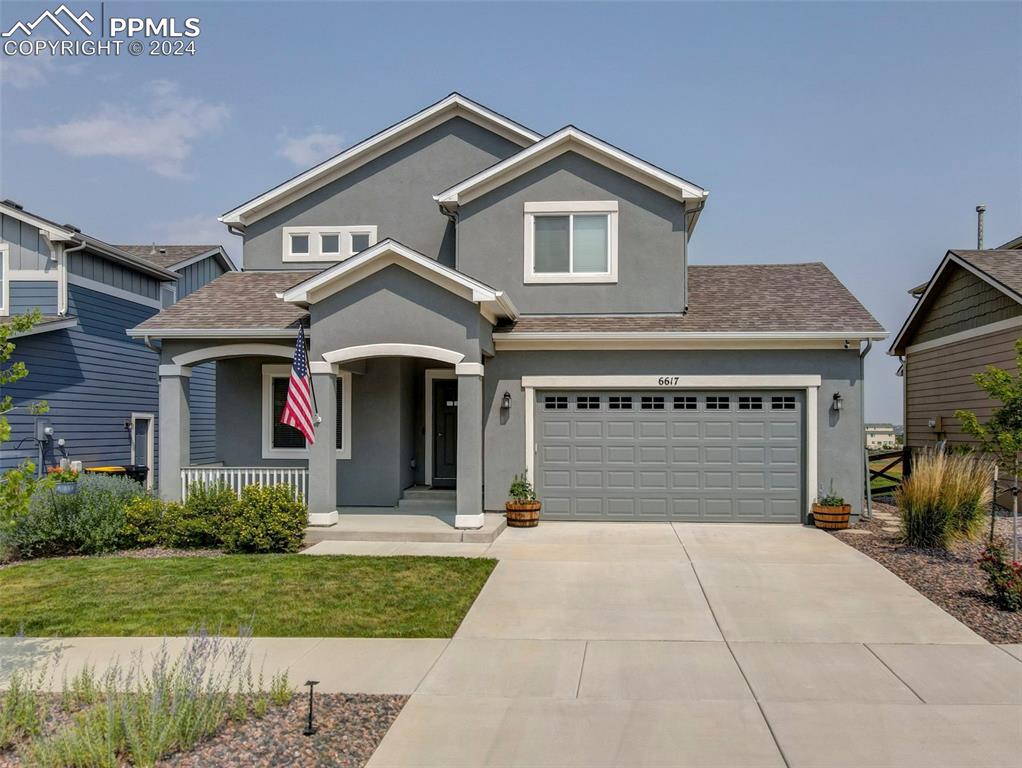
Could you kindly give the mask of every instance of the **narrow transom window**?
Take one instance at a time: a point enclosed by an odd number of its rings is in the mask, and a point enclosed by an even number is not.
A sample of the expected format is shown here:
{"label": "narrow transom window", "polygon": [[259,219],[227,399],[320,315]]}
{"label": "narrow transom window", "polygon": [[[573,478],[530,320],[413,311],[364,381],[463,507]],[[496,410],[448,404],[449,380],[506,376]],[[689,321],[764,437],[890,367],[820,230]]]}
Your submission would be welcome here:
{"label": "narrow transom window", "polygon": [[706,408],[709,410],[730,410],[730,396],[707,396],[706,401]]}
{"label": "narrow transom window", "polygon": [[340,261],[351,257],[375,244],[377,235],[377,227],[373,225],[337,225],[335,226],[300,226],[283,228],[283,260],[295,262]]}
{"label": "narrow transom window", "polygon": [[594,201],[594,202],[536,203],[525,203],[526,227],[526,282],[617,282],[617,201]]}
{"label": "narrow transom window", "polygon": [[738,401],[739,410],[762,410],[763,406],[763,401],[761,396],[739,396]]}
{"label": "narrow transom window", "polygon": [[600,396],[576,396],[576,406],[578,410],[595,410],[600,408]]}
{"label": "narrow transom window", "polygon": [[697,407],[697,398],[694,396],[675,396],[673,399],[673,408],[679,410],[695,410]]}
{"label": "narrow transom window", "polygon": [[665,406],[665,398],[662,396],[641,396],[640,406],[642,410],[663,410]]}
{"label": "narrow transom window", "polygon": [[310,238],[308,234],[292,234],[290,237],[290,253],[294,255],[308,255],[310,251]]}
{"label": "narrow transom window", "polygon": [[365,250],[370,246],[372,234],[367,232],[355,232],[351,234],[351,251],[353,255]]}
{"label": "narrow transom window", "polygon": [[544,407],[549,410],[563,410],[568,408],[568,400],[567,396],[545,396],[544,401]]}
{"label": "narrow transom window", "polygon": [[321,234],[321,255],[340,255],[341,250],[341,236],[339,233]]}
{"label": "narrow transom window", "polygon": [[612,410],[630,410],[632,407],[632,396],[610,396],[608,399],[608,408]]}
{"label": "narrow transom window", "polygon": [[796,400],[795,396],[786,395],[784,396],[771,396],[771,409],[778,410],[794,410],[796,406]]}

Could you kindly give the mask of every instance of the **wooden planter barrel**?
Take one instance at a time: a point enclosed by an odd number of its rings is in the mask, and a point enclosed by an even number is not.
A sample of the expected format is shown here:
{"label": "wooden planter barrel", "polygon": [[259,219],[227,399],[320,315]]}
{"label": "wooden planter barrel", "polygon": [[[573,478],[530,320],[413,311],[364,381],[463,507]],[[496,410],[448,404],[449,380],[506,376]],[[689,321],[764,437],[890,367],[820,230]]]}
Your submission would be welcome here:
{"label": "wooden planter barrel", "polygon": [[523,502],[507,501],[505,505],[506,510],[507,524],[508,527],[522,528],[534,527],[538,526],[541,506],[541,502],[537,501]]}
{"label": "wooden planter barrel", "polygon": [[813,503],[812,509],[815,527],[830,530],[842,530],[849,528],[849,519],[851,511],[851,505],[831,506],[820,505]]}

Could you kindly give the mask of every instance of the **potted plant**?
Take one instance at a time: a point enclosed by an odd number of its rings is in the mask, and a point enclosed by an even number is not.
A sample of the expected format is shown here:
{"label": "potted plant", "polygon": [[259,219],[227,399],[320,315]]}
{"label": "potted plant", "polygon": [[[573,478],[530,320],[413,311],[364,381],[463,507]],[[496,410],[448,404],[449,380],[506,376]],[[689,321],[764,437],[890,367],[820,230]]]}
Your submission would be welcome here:
{"label": "potted plant", "polygon": [[63,468],[52,468],[48,470],[48,475],[56,481],[54,487],[54,492],[61,495],[73,495],[78,491],[77,482],[79,473],[75,470]]}
{"label": "potted plant", "polygon": [[509,490],[509,499],[505,504],[508,527],[534,527],[538,526],[541,503],[537,498],[532,484],[528,481],[527,474],[523,473],[522,475],[515,475]]}
{"label": "potted plant", "polygon": [[834,494],[832,489],[828,494],[820,496],[812,506],[812,512],[815,527],[830,530],[842,530],[849,528],[849,519],[851,511],[851,505],[845,503],[843,497]]}

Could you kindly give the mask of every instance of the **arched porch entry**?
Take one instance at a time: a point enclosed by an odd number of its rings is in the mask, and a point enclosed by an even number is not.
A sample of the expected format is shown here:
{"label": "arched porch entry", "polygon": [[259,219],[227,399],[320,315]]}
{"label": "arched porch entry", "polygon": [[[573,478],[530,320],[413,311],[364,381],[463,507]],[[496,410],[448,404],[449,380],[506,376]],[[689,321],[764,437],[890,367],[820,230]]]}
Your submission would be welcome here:
{"label": "arched porch entry", "polygon": [[[309,488],[308,497],[310,521],[325,526],[336,522],[338,497],[336,459],[331,448],[336,437],[336,414],[333,407],[338,370],[349,370],[358,375],[361,367],[369,361],[386,358],[401,358],[435,362],[447,367],[457,384],[456,406],[456,457],[457,465],[455,526],[459,528],[479,528],[484,522],[482,499],[483,390],[482,381],[484,370],[482,363],[465,361],[466,354],[450,349],[422,344],[378,343],[337,348],[312,357],[310,366],[319,401],[322,420],[317,427],[317,435],[309,456]],[[396,448],[383,454],[401,463],[408,459]],[[359,435],[355,433],[353,451],[358,453]],[[362,412],[359,417],[364,420],[373,416]],[[356,397],[352,410],[361,408]]]}

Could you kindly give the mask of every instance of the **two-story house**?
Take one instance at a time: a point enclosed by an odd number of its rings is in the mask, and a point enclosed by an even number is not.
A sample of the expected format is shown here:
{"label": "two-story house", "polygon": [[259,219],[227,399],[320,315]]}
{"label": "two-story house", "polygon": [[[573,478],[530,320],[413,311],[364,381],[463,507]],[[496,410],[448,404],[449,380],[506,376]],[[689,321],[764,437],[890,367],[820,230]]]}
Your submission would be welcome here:
{"label": "two-story house", "polygon": [[[216,453],[229,472],[306,482],[311,523],[332,525],[345,507],[393,507],[410,486],[455,490],[457,527],[480,527],[484,510],[501,511],[512,476],[525,470],[534,481],[548,520],[802,521],[820,486],[843,494],[858,508],[863,476],[862,355],[885,331],[823,264],[689,266],[688,247],[706,201],[707,190],[572,126],[543,136],[456,93],[223,214],[222,222],[243,235],[245,271],[227,273],[130,331],[134,337],[160,341],[161,489],[176,497],[190,477],[190,385],[196,365],[217,360]],[[318,425],[313,445],[280,421],[298,326],[306,327]]]}
{"label": "two-story house", "polygon": [[[158,461],[158,352],[140,339],[128,338],[124,332],[234,267],[220,246],[116,246],[26,210],[17,203],[7,200],[0,204],[0,320],[36,309],[42,319],[30,332],[16,335],[13,361],[25,363],[30,375],[3,388],[13,398],[14,410],[7,415],[12,429],[11,439],[0,447],[0,473],[28,459],[36,462],[39,472],[56,465],[63,456],[87,466],[137,464],[151,469],[146,481],[152,486]],[[190,448],[196,463],[215,461],[215,362],[195,368],[193,395],[195,419]],[[32,414],[31,404],[41,401],[48,403],[48,412],[39,416]]]}

